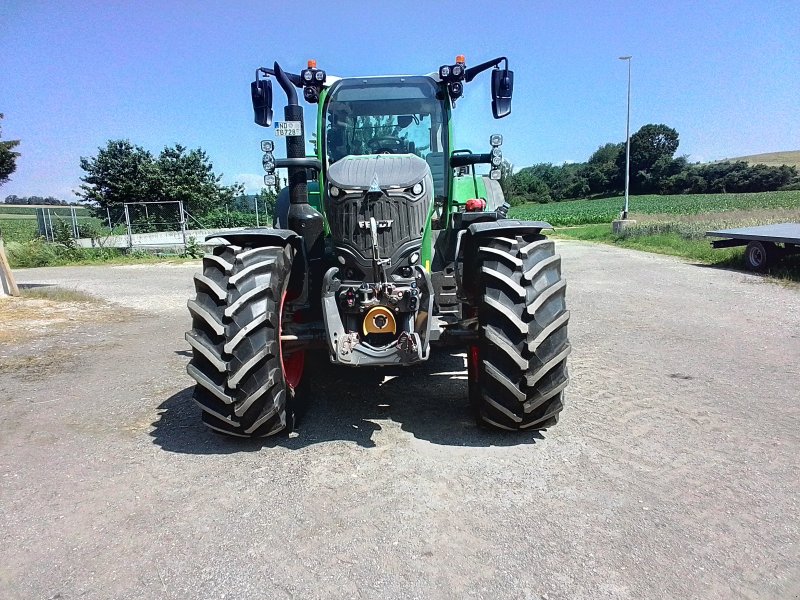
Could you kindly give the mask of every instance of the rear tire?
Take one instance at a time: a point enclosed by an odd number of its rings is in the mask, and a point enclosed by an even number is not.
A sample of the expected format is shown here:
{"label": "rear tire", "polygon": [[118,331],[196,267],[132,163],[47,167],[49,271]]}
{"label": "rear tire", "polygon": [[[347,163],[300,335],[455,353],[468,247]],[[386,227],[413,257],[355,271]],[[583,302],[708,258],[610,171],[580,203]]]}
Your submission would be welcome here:
{"label": "rear tire", "polygon": [[745,252],[745,261],[746,265],[750,270],[759,271],[763,271],[767,269],[774,260],[777,253],[777,248],[773,243],[756,241],[750,241],[747,245]]}
{"label": "rear tire", "polygon": [[302,356],[296,353],[291,356],[282,356],[280,339],[285,296],[295,252],[291,245],[245,248],[228,244],[217,247],[203,258],[203,275],[195,275],[196,298],[187,302],[192,318],[192,330],[185,335],[194,352],[186,371],[197,381],[193,397],[202,410],[202,419],[209,428],[225,434],[244,437],[256,437],[273,435],[291,426],[291,401],[302,374]]}
{"label": "rear tire", "polygon": [[561,275],[561,258],[555,252],[554,243],[540,234],[527,234],[514,237],[479,237],[475,272],[479,280],[477,306],[479,343],[468,348],[469,395],[478,422],[506,430],[543,429],[555,424],[563,407],[563,391],[568,382],[566,359],[570,351],[567,330],[569,316],[565,301],[566,282]]}

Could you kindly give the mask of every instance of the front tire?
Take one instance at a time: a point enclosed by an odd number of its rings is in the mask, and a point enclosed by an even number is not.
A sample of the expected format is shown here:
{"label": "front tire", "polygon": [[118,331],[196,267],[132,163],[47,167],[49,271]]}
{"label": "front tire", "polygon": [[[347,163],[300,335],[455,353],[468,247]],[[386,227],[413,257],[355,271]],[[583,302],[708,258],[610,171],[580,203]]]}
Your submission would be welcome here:
{"label": "front tire", "polygon": [[187,302],[192,318],[192,329],[185,335],[194,352],[186,371],[197,382],[193,397],[202,410],[202,419],[209,428],[225,434],[244,437],[259,437],[273,435],[291,426],[291,400],[302,375],[303,353],[283,354],[281,346],[281,327],[286,315],[285,297],[295,253],[291,245],[247,248],[226,244],[217,247],[203,258],[203,274],[195,276],[196,299]]}
{"label": "front tire", "polygon": [[480,279],[476,304],[479,330],[478,343],[468,349],[469,390],[470,400],[479,423],[507,430],[543,429],[555,424],[563,407],[563,391],[568,383],[566,359],[571,349],[567,334],[569,313],[566,309],[565,296],[566,283],[561,274],[561,260],[552,242],[540,234],[527,234],[514,237],[486,236],[478,239],[477,266],[472,271]]}

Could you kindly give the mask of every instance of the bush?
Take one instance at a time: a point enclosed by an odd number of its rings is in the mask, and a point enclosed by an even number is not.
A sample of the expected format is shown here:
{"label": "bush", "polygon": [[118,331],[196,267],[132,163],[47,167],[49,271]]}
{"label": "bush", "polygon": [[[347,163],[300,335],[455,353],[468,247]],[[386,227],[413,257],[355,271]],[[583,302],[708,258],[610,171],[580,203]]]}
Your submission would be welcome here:
{"label": "bush", "polygon": [[199,244],[194,236],[190,236],[187,242],[183,256],[187,258],[199,258],[203,257],[204,253],[202,248]]}
{"label": "bush", "polygon": [[58,266],[78,262],[104,262],[117,260],[124,256],[124,250],[113,248],[86,248],[74,247],[70,248],[60,244],[46,242],[42,237],[33,240],[24,242],[8,242],[6,246],[7,255],[12,268],[29,268],[51,266]]}
{"label": "bush", "polygon": [[205,214],[202,218],[203,225],[208,228],[248,227],[253,227],[256,225],[254,213],[249,213],[237,211],[228,211],[224,209],[215,209]]}

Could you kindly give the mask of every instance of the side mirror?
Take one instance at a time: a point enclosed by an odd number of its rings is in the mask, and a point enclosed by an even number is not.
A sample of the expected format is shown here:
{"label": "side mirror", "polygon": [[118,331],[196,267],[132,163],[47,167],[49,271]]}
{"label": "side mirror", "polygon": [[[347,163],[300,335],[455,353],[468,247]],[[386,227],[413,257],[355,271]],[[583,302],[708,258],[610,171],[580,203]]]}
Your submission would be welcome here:
{"label": "side mirror", "polygon": [[492,109],[494,118],[499,119],[508,116],[511,112],[511,103],[513,92],[513,71],[506,69],[494,69],[492,72]]}
{"label": "side mirror", "polygon": [[254,122],[263,127],[270,127],[273,121],[272,98],[272,87],[271,80],[267,79],[257,79],[251,83],[251,95],[254,113]]}

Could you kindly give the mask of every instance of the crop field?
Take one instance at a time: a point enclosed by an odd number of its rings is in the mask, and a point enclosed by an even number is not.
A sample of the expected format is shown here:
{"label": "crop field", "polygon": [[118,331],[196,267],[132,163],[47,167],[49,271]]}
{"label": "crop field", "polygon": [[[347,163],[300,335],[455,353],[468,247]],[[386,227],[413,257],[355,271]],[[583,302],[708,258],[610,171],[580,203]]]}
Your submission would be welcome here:
{"label": "crop field", "polygon": [[[629,202],[631,214],[670,215],[693,215],[711,213],[724,213],[730,211],[763,211],[773,209],[800,209],[800,191],[786,191],[740,194],[711,194],[662,196],[658,195],[632,196]],[[602,199],[567,201],[544,204],[531,203],[511,208],[510,216],[523,219],[544,220],[555,226],[570,226],[610,222],[618,217],[624,205],[624,197],[615,197]]]}

